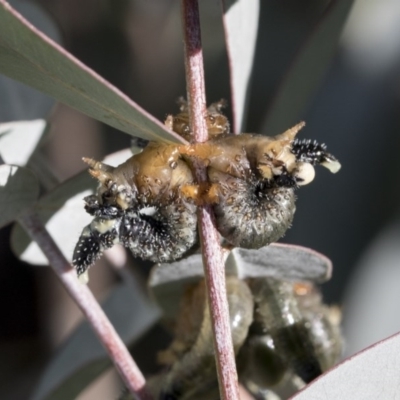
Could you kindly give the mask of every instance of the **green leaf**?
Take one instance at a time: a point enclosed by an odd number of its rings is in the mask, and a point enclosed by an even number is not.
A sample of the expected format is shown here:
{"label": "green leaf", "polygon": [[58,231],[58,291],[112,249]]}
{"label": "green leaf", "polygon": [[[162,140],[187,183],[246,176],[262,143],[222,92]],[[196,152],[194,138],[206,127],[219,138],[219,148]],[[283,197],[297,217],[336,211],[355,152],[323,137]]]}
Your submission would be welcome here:
{"label": "green leaf", "polygon": [[286,75],[271,106],[268,110],[266,118],[263,124],[262,132],[272,136],[282,132],[299,121],[301,114],[305,109],[310,99],[315,93],[324,76],[331,61],[335,53],[342,29],[347,18],[354,1],[352,0],[331,0],[321,19],[316,27],[301,49],[292,66]]}
{"label": "green leaf", "polygon": [[[86,321],[74,331],[48,365],[31,400],[67,400],[77,398],[78,394],[92,382],[111,365],[108,356]],[[139,285],[134,280],[125,280],[123,284],[116,287],[103,305],[104,310],[121,338],[125,343],[132,344],[142,336],[153,325],[158,321],[160,315],[159,311],[143,292]]]}
{"label": "green leaf", "polygon": [[[83,198],[94,193],[97,185],[96,180],[91,177],[86,170],[58,186],[39,200],[35,207],[36,212],[57,244],[68,261],[72,261],[73,250],[84,227],[90,223],[93,217],[85,212]],[[13,228],[11,238],[11,246],[15,254],[23,261],[36,265],[48,265],[48,261],[38,246],[31,239],[17,223]],[[132,155],[130,150],[124,150],[106,157],[104,161],[111,165],[118,165],[124,161]]]}
{"label": "green leaf", "polygon": [[46,121],[39,119],[39,120],[4,123],[0,124],[0,156],[6,164],[11,164],[21,166],[25,166],[32,154],[38,145],[42,137],[46,130]]}
{"label": "green leaf", "polygon": [[223,19],[225,38],[229,62],[232,99],[233,117],[234,132],[239,133],[242,131],[247,107],[247,102],[249,82],[252,69],[258,30],[259,12],[259,0],[224,0],[223,3],[224,12]]}
{"label": "green leaf", "polygon": [[0,227],[1,227],[15,220],[24,209],[33,205],[37,200],[39,193],[39,186],[36,178],[32,172],[25,168],[3,164],[0,168]]}
{"label": "green leaf", "polygon": [[0,73],[31,86],[88,115],[111,126],[134,136],[138,136],[148,140],[155,140],[169,142],[183,142],[182,138],[170,131],[161,123],[125,95],[38,30],[13,9],[5,0],[0,0]]}

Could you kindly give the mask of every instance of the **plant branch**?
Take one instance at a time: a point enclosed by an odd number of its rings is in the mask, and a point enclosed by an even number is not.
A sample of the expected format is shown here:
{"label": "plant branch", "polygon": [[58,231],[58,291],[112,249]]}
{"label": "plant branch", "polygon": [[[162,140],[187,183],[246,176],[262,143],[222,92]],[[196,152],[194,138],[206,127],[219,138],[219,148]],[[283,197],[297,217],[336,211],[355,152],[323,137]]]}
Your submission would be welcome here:
{"label": "plant branch", "polygon": [[[214,335],[214,343],[221,399],[228,400],[234,400],[239,399],[238,381],[230,325],[229,311],[226,292],[225,272],[222,249],[221,250],[219,235],[215,227],[215,220],[211,206],[199,207],[199,224],[206,284]],[[198,2],[197,0],[182,0],[182,16],[185,50],[185,63],[189,116],[191,128],[196,142],[203,142],[207,140],[208,136],[207,128],[205,119],[206,105],[203,60]],[[193,162],[197,181],[204,182],[207,178],[205,166]]]}
{"label": "plant branch", "polygon": [[130,391],[140,399],[149,400],[150,397],[145,388],[145,380],[141,372],[132,358],[129,352],[93,295],[87,286],[81,283],[78,279],[75,271],[70,265],[34,211],[30,210],[19,217],[18,221],[29,235],[39,246],[48,259],[50,264],[67,291],[75,301],[83,313],[96,334],[107,351],[116,368]]}

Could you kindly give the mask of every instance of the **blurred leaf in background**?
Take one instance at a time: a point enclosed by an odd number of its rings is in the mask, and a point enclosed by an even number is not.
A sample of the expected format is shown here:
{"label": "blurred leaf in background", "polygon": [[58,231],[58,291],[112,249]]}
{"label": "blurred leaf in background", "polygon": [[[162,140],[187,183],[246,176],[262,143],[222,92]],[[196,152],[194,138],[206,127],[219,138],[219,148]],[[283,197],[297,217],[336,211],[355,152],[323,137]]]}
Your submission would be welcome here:
{"label": "blurred leaf in background", "polygon": [[[0,122],[9,121],[26,120],[46,117],[55,103],[53,99],[28,86],[15,81],[3,75],[0,75]],[[10,4],[43,32],[48,36],[58,43],[60,42],[60,35],[58,29],[46,12],[35,4],[20,0],[11,0]]]}

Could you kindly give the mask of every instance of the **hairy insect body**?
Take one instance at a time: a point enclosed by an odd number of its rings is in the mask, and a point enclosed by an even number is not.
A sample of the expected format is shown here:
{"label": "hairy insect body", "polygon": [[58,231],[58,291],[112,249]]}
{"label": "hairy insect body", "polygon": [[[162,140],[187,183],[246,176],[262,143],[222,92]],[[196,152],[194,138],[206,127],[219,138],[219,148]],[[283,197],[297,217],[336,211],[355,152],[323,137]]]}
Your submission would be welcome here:
{"label": "hairy insect body", "polygon": [[134,156],[116,168],[88,159],[84,159],[91,167],[90,172],[100,183],[97,194],[86,197],[86,211],[95,217],[92,223],[84,229],[75,250],[73,260],[79,274],[83,273],[101,255],[102,251],[119,243],[130,249],[135,256],[156,262],[166,262],[183,256],[197,241],[197,223],[196,206],[189,200],[180,195],[180,186],[193,182],[192,174],[187,164],[179,158],[176,146],[155,143],[151,143],[139,154]]}
{"label": "hairy insect body", "polygon": [[96,217],[89,225],[84,228],[74,251],[73,258],[73,264],[75,265],[78,276],[85,272],[87,268],[95,262],[101,255],[103,251],[111,247],[118,242],[118,222],[114,221],[106,220],[102,218]]}
{"label": "hairy insect body", "polygon": [[209,173],[210,181],[219,182],[219,202],[213,206],[216,219],[217,228],[221,235],[234,246],[256,249],[276,241],[283,236],[291,224],[295,210],[295,194],[293,188],[271,187],[257,180],[242,180],[212,169]]}
{"label": "hairy insect body", "polygon": [[[335,172],[341,167],[336,159],[326,151],[326,146],[310,141],[298,141],[295,136],[305,123],[300,123],[280,135],[273,137],[251,134],[227,135],[229,123],[221,112],[222,102],[210,106],[207,111],[207,125],[211,138],[208,142],[188,145],[175,145],[151,142],[140,152],[116,168],[90,159],[83,159],[91,166],[89,173],[99,181],[99,186],[96,194],[85,198],[85,210],[95,218],[83,231],[73,255],[73,263],[81,275],[107,249],[118,243],[130,249],[135,256],[155,262],[168,262],[181,258],[197,243],[196,206],[204,204],[212,205],[216,218],[217,229],[223,238],[233,246],[249,248],[259,248],[280,239],[292,223],[295,210],[295,189],[312,181],[315,174],[314,165],[321,164]],[[188,121],[186,105],[182,102],[181,113],[166,120],[166,124],[184,136]],[[196,184],[190,166],[194,158],[207,166],[208,182]]]}
{"label": "hairy insect body", "polygon": [[259,248],[275,241],[282,237],[292,222],[295,210],[295,188],[302,184],[309,183],[314,177],[314,167],[307,161],[299,160],[291,150],[291,146],[297,132],[305,125],[301,123],[278,136],[273,138],[259,135],[243,134],[236,136],[221,136],[204,143],[191,146],[187,154],[202,159],[207,166],[209,182],[213,186],[214,210],[218,230],[223,237],[234,246],[249,248]]}

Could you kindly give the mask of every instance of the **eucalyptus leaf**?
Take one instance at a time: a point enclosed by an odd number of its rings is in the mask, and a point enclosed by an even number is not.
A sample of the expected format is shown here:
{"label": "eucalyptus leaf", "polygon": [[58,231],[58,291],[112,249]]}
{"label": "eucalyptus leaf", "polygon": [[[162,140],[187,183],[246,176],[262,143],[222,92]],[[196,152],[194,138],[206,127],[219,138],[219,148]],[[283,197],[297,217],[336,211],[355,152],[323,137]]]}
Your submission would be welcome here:
{"label": "eucalyptus leaf", "polygon": [[39,119],[38,120],[28,121],[20,121],[0,124],[0,155],[6,164],[12,164],[21,166],[25,166],[34,151],[38,145],[42,137],[46,130],[46,121]]}
{"label": "eucalyptus leaf", "polygon": [[279,243],[275,243],[257,250],[237,248],[232,251],[227,259],[226,264],[237,270],[239,278],[254,278],[263,276],[292,281],[308,281],[317,283],[321,283],[325,282],[331,278],[332,268],[332,263],[327,257],[311,249],[295,245]]}
{"label": "eucalyptus leaf", "polygon": [[[35,207],[36,212],[57,244],[68,261],[72,262],[72,257],[73,251],[84,226],[88,225],[92,221],[93,217],[86,213],[84,209],[84,197],[94,193],[97,185],[95,179],[91,178],[86,170],[58,186],[39,200]],[[17,223],[13,228],[11,238],[11,245],[14,252],[21,260],[36,265],[48,265],[48,261],[36,243],[31,241],[31,239]],[[131,152],[127,149],[113,154],[105,158],[105,162],[111,165],[115,166],[121,163],[131,156]]]}
{"label": "eucalyptus leaf", "polygon": [[[316,251],[300,246],[275,243],[257,250],[251,250],[236,248],[228,255],[225,264],[226,275],[233,275],[243,279],[249,278],[266,277],[292,281],[300,281],[323,282],[329,279],[331,275],[332,265],[329,259]],[[158,264],[152,269],[149,281],[149,287],[157,302],[163,310],[163,315],[167,317],[173,317],[177,312],[181,298],[188,285],[195,283],[204,277],[202,255],[194,254],[182,260],[166,264]]]}
{"label": "eucalyptus leaf", "polygon": [[167,142],[182,142],[182,138],[169,130],[161,123],[116,88],[70,54],[28,22],[4,0],[0,0],[0,73],[33,87],[82,112],[98,120],[129,134],[151,140],[161,140]]}
{"label": "eucalyptus leaf", "polygon": [[400,383],[399,365],[400,343],[400,334],[395,335],[372,346],[362,351],[356,355],[346,360],[314,381],[303,390],[292,398],[292,400],[315,400],[319,399],[330,400],[338,400],[349,399],[353,400],[380,399],[398,399]]}
{"label": "eucalyptus leaf", "polygon": [[[4,76],[0,75],[0,121],[5,121],[28,120],[32,119],[43,118],[47,116],[55,102],[53,99],[28,86]],[[10,0],[9,3],[29,21],[44,33],[58,43],[60,42],[60,34],[56,26],[49,16],[41,8],[38,4],[24,0]]]}
{"label": "eucalyptus leaf", "polygon": [[[92,217],[85,212],[83,198],[93,193],[96,186],[94,180],[89,177],[87,173],[81,173],[60,185],[39,200],[35,208],[36,213],[45,225],[48,231],[68,261],[72,262],[72,253],[81,231],[84,226],[90,223]],[[48,265],[48,261],[36,243],[32,241],[18,223],[13,228],[11,236],[11,247],[15,254],[23,261],[36,265]]]}
{"label": "eucalyptus leaf", "polygon": [[0,227],[1,227],[11,222],[17,218],[21,212],[35,203],[39,194],[39,187],[37,179],[32,172],[25,168],[3,164],[0,168]]}
{"label": "eucalyptus leaf", "polygon": [[[86,321],[74,331],[48,365],[33,395],[31,400],[66,400],[77,398],[78,394],[92,382],[111,365],[108,356]],[[132,279],[117,286],[110,295],[103,305],[104,310],[121,338],[125,343],[132,344],[142,336],[153,325],[159,320],[159,311],[143,292],[139,285]]]}
{"label": "eucalyptus leaf", "polygon": [[230,74],[234,132],[239,134],[242,130],[246,113],[249,82],[252,69],[255,50],[258,29],[259,11],[259,0],[224,0],[223,3],[224,12],[223,19],[225,38],[229,62]]}
{"label": "eucalyptus leaf", "polygon": [[168,319],[174,317],[178,311],[183,294],[188,285],[194,284],[204,277],[202,254],[195,254],[176,262],[165,264],[157,264],[152,268],[148,283],[149,289],[157,304],[161,307],[163,316]]}
{"label": "eucalyptus leaf", "polygon": [[400,257],[400,219],[399,218],[384,227],[374,240],[370,243],[352,270],[352,278],[347,283],[343,303],[345,307],[343,311],[343,330],[346,340],[345,355],[350,356],[388,336],[400,331],[400,319],[396,317],[400,300],[400,293],[399,289],[400,273],[399,263]]}
{"label": "eucalyptus leaf", "polygon": [[301,48],[299,53],[290,69],[287,73],[270,108],[269,108],[261,131],[272,136],[284,131],[289,127],[298,122],[308,103],[320,84],[335,53],[342,29],[354,2],[353,0],[331,0],[318,24]]}

